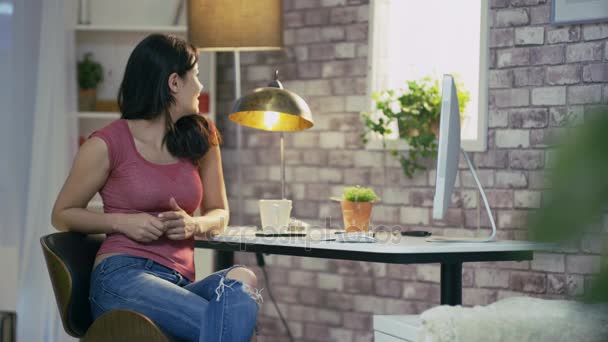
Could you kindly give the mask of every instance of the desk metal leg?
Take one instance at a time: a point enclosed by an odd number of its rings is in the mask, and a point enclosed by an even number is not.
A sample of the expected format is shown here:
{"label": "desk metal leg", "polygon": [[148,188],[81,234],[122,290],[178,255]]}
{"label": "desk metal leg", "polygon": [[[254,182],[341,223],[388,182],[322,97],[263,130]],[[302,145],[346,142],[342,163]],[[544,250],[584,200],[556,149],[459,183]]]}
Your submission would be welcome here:
{"label": "desk metal leg", "polygon": [[441,263],[441,281],[440,285],[441,289],[441,305],[462,305],[462,263]]}
{"label": "desk metal leg", "polygon": [[228,251],[217,251],[216,254],[216,260],[215,265],[216,271],[218,270],[222,270],[228,268],[234,264],[234,252]]}

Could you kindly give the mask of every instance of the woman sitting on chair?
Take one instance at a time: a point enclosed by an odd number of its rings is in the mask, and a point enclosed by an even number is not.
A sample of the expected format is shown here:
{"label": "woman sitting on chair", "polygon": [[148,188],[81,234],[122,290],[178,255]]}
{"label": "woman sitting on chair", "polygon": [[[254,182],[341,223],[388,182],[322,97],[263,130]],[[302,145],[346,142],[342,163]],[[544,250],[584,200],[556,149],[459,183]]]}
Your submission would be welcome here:
{"label": "woman sitting on chair", "polygon": [[[95,132],[80,148],[69,175],[58,196],[52,214],[53,225],[58,229],[90,234],[105,233],[107,237],[97,255],[91,277],[90,297],[93,319],[113,309],[129,309],[147,316],[169,335],[187,341],[247,341],[253,336],[260,297],[253,271],[238,265],[215,273],[195,283],[194,252],[194,237],[219,234],[227,225],[229,216],[219,146],[221,137],[211,122],[198,114],[198,97],[202,87],[198,79],[197,52],[193,46],[176,37],[155,34],[147,37],[137,45],[129,57],[118,95],[121,118]],[[99,191],[103,200],[105,213],[96,213],[86,209],[88,202]],[[193,216],[197,208],[201,208],[201,216]]]}

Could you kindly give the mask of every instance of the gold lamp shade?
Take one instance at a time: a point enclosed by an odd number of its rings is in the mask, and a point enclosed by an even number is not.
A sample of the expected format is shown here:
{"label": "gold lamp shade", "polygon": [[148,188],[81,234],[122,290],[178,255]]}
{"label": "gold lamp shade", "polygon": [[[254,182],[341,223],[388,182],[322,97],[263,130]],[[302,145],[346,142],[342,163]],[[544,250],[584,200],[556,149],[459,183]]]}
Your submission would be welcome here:
{"label": "gold lamp shade", "polygon": [[230,120],[244,126],[269,131],[298,131],[308,129],[314,125],[311,112],[307,104],[301,97],[294,93],[284,89],[272,87],[263,87],[256,89],[237,100],[233,108],[233,113],[229,115]]}
{"label": "gold lamp shade", "polygon": [[236,50],[245,51],[276,50],[282,48],[282,0],[188,0],[188,40],[201,51],[232,51]]}

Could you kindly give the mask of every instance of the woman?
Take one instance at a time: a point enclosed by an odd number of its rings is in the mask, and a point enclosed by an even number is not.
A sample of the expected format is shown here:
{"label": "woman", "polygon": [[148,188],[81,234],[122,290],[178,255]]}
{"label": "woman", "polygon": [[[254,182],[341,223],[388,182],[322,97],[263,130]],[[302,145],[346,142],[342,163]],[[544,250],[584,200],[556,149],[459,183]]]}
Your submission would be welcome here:
{"label": "woman", "polygon": [[[90,298],[93,319],[113,309],[131,309],[149,317],[171,336],[188,341],[247,341],[253,336],[260,297],[254,273],[239,265],[215,273],[194,283],[193,237],[197,235],[216,235],[226,227],[229,215],[219,148],[220,138],[212,123],[201,116],[190,114],[198,112],[198,96],[202,88],[198,80],[197,52],[193,46],[176,37],[155,34],[147,37],[137,45],[128,60],[118,97],[122,118],[95,132],[80,148],[69,175],[58,196],[52,214],[52,222],[57,229],[87,233],[104,233],[108,235],[97,255],[91,277]],[[99,190],[104,203],[104,214],[86,210],[87,203]],[[197,207],[201,209],[202,216],[192,216]]]}

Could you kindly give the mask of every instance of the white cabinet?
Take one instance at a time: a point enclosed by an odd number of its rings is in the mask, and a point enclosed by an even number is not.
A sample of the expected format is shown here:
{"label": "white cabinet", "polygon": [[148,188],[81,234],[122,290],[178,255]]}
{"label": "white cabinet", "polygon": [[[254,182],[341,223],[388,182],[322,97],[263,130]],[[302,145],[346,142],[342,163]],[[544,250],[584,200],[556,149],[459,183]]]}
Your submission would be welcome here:
{"label": "white cabinet", "polygon": [[374,315],[373,318],[374,340],[377,342],[410,342],[419,341],[418,336],[422,323],[419,315]]}

